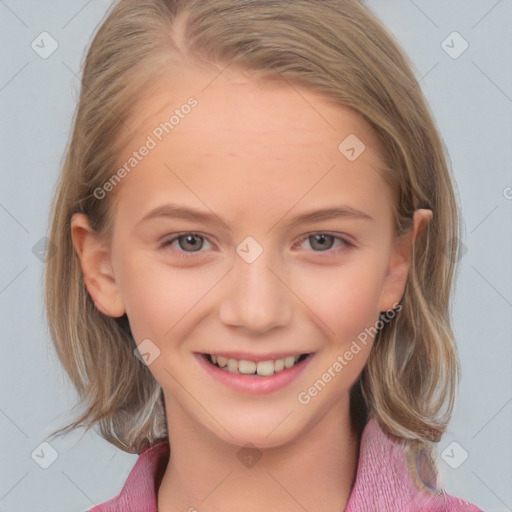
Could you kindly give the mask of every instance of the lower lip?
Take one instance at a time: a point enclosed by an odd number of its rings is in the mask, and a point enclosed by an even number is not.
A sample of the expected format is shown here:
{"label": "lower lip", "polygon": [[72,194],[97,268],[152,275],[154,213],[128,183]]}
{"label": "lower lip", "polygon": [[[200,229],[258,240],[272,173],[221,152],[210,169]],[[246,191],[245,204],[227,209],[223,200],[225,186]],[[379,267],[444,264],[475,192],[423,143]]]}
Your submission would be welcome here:
{"label": "lower lip", "polygon": [[286,369],[267,377],[255,375],[245,375],[222,369],[208,362],[204,356],[200,354],[196,354],[199,364],[216,380],[228,387],[239,392],[253,394],[262,394],[274,392],[285,387],[300,375],[307,366],[313,357],[312,354],[302,361],[296,364],[291,368]]}

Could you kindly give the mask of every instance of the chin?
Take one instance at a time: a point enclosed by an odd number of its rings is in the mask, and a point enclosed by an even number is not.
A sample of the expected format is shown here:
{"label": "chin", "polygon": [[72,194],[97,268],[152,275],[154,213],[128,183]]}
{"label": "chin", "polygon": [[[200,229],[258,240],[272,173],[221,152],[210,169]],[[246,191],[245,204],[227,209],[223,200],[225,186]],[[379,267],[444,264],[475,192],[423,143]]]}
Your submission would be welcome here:
{"label": "chin", "polygon": [[212,433],[225,442],[232,445],[242,447],[250,444],[262,449],[276,448],[287,444],[299,438],[307,430],[309,430],[307,421],[297,417],[297,411],[291,408],[285,413],[279,411],[273,414],[265,413],[261,415],[253,414],[245,416],[243,413],[239,413],[238,419],[232,416],[222,420],[220,416],[217,416],[222,427],[216,424]]}

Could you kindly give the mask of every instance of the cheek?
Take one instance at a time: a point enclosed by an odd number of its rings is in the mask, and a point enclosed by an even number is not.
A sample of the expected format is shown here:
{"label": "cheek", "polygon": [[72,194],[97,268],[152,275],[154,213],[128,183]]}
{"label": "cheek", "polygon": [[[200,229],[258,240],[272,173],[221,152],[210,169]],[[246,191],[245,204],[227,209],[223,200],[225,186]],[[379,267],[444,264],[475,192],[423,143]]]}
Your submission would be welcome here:
{"label": "cheek", "polygon": [[378,272],[379,265],[365,265],[362,261],[356,265],[351,265],[327,268],[304,274],[301,280],[301,291],[299,296],[304,297],[304,301],[310,309],[327,326],[330,338],[334,335],[343,342],[355,337],[366,328],[374,324],[378,319],[379,314],[378,303],[382,287],[383,273]]}
{"label": "cheek", "polygon": [[137,341],[148,338],[158,344],[168,341],[168,337],[184,329],[191,329],[189,324],[194,317],[194,309],[200,307],[202,300],[218,279],[211,270],[202,272],[192,268],[188,269],[177,269],[148,256],[144,251],[132,251],[129,255],[118,259],[116,263],[116,279],[123,298],[134,337]]}

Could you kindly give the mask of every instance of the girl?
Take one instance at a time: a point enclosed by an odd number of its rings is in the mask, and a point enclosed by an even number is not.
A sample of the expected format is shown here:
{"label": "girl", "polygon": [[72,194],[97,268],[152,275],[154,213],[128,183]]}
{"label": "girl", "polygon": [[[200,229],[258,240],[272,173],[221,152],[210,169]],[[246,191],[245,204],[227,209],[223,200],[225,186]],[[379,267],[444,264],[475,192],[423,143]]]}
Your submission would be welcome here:
{"label": "girl", "polygon": [[75,123],[53,207],[51,238],[60,249],[47,265],[46,292],[49,326],[60,358],[86,406],[81,417],[61,431],[98,424],[103,437],[125,451],[141,454],[120,494],[92,511],[238,511],[475,511],[479,508],[447,494],[439,484],[432,456],[451,416],[459,366],[449,316],[450,295],[457,256],[458,218],[451,179],[440,138],[406,57],[372,14],[355,0],[210,0],[122,0],[116,3],[94,38],[86,59]]}

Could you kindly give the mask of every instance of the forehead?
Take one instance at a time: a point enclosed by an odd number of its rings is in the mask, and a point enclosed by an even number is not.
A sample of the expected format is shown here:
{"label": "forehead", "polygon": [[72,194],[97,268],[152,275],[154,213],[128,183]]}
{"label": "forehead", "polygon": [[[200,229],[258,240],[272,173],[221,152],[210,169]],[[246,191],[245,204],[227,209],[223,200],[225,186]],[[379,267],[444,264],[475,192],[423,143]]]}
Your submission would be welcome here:
{"label": "forehead", "polygon": [[[124,189],[126,194],[142,196],[151,189],[155,202],[179,191],[195,202],[201,198],[219,209],[228,202],[233,205],[233,213],[271,203],[284,207],[303,198],[314,202],[327,195],[337,200],[358,196],[370,203],[374,195],[383,196],[385,185],[379,173],[380,161],[379,140],[362,116],[352,109],[336,104],[327,96],[282,79],[264,80],[250,74],[228,69],[223,72],[210,73],[194,69],[176,76],[163,77],[133,108],[128,123],[131,128],[124,151],[120,155],[118,166],[125,164],[135,150],[151,139],[154,146],[118,188],[117,193]],[[192,97],[196,106],[184,108]]]}
{"label": "forehead", "polygon": [[149,133],[160,123],[167,121],[174,112],[181,109],[192,96],[197,100],[197,106],[185,122],[173,127],[172,133],[174,137],[184,134],[207,135],[205,141],[224,138],[223,142],[228,143],[239,135],[260,140],[266,135],[271,141],[276,131],[281,135],[286,132],[290,132],[290,138],[309,140],[317,138],[337,140],[352,130],[376,152],[380,142],[362,115],[350,108],[337,103],[326,93],[308,88],[278,74],[266,75],[255,72],[229,68],[219,71],[208,71],[194,67],[188,67],[175,74],[169,73],[158,79],[130,110],[128,121],[130,132],[124,134],[129,141]]}

